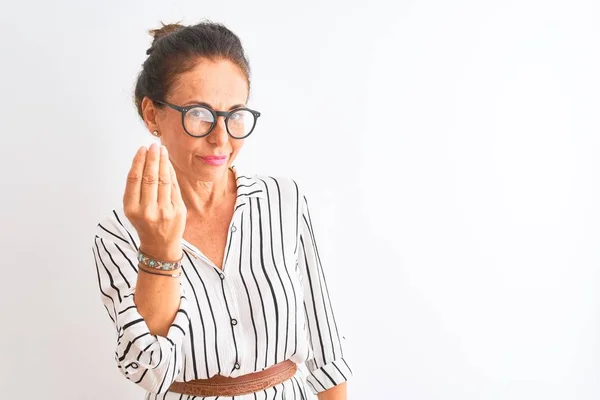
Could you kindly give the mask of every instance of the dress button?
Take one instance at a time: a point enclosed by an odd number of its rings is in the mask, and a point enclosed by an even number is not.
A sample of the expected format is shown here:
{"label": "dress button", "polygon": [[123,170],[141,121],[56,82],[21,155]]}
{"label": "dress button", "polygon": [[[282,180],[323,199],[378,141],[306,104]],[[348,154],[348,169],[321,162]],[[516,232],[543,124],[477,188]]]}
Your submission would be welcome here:
{"label": "dress button", "polygon": [[220,275],[220,279],[223,280],[225,279],[225,275],[222,273],[218,274]]}
{"label": "dress button", "polygon": [[131,368],[136,369],[140,366],[136,363],[134,361],[131,365]]}
{"label": "dress button", "polygon": [[234,224],[231,228],[231,232],[236,232],[237,230],[237,228]]}
{"label": "dress button", "polygon": [[240,364],[238,363],[237,362],[234,366],[235,369],[238,370],[240,369]]}
{"label": "dress button", "polygon": [[231,324],[235,326],[236,324],[237,326],[237,320],[236,319],[232,319],[231,322]]}

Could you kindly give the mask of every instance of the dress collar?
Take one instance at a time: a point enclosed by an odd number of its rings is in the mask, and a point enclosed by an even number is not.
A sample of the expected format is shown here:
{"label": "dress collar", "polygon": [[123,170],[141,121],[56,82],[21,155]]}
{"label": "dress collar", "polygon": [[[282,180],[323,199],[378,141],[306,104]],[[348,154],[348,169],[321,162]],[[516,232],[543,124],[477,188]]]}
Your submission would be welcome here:
{"label": "dress collar", "polygon": [[251,197],[266,198],[266,193],[263,187],[263,182],[258,179],[252,175],[240,173],[239,169],[234,166],[229,167],[234,173],[236,181],[237,191],[237,196],[238,200]]}
{"label": "dress collar", "polygon": [[[250,202],[250,198],[254,197],[257,198],[268,198],[264,187],[264,183],[254,175],[244,174],[246,175],[241,174],[235,166],[231,166],[230,168],[233,172],[236,180],[237,192],[237,196],[234,211],[234,218],[232,218],[232,224],[236,213],[240,207],[246,206]],[[202,253],[199,249],[186,240],[182,238],[182,245],[190,251],[194,258],[202,258],[210,265],[214,266],[210,260],[205,256]]]}

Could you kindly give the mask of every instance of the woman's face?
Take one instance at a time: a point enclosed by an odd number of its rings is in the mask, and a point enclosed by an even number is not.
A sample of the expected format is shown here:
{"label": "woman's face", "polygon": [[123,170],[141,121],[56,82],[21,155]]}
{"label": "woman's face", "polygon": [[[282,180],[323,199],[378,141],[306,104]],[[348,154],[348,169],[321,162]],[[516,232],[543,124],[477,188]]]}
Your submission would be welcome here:
{"label": "woman's face", "polygon": [[[167,147],[171,161],[176,171],[191,180],[215,181],[223,178],[232,164],[244,143],[244,139],[233,139],[228,135],[224,117],[218,117],[216,125],[208,136],[198,138],[192,137],[186,133],[182,125],[181,113],[169,107],[159,108],[145,98],[149,111],[147,121],[154,119],[155,124],[147,123],[150,130],[158,130],[163,145]],[[234,108],[245,106],[248,96],[248,86],[247,79],[237,66],[228,60],[214,60],[202,59],[193,69],[178,76],[165,99],[157,99],[182,107],[199,104],[207,105],[215,111],[229,111]],[[225,161],[207,159],[216,156],[226,157]]]}

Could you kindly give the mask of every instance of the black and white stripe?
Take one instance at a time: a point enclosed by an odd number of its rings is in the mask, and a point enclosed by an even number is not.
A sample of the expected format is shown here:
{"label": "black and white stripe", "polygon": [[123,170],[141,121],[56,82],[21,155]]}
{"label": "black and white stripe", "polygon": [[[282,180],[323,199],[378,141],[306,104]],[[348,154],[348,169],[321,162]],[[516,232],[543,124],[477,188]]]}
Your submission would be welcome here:
{"label": "black and white stripe", "polygon": [[317,241],[306,198],[292,179],[241,175],[234,169],[237,182],[237,198],[226,247],[223,270],[219,269],[192,244],[184,241],[183,273],[180,279],[181,299],[180,307],[166,337],[151,335],[133,300],[137,275],[136,255],[139,242],[138,235],[120,209],[112,211],[108,217],[98,225],[93,249],[101,300],[116,329],[117,347],[115,358],[122,374],[148,391],[148,398],[177,399],[187,397],[168,392],[171,382],[207,378],[217,374],[234,377],[258,371],[288,359],[300,364],[305,362],[310,374],[304,378],[301,369],[293,379],[261,393],[235,398],[239,400],[260,398],[279,399],[308,399],[307,386],[314,393],[321,392],[349,379],[352,373],[344,358],[341,340],[318,251]]}

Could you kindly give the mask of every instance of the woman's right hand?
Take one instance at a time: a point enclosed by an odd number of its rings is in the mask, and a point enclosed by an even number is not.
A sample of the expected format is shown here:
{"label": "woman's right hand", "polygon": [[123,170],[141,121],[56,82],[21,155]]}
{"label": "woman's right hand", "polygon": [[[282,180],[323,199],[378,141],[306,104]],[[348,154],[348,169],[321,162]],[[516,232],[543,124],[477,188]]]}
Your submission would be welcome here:
{"label": "woman's right hand", "polygon": [[123,199],[124,205],[124,213],[136,230],[140,239],[140,250],[149,256],[165,261],[174,261],[180,259],[182,252],[182,239],[185,227],[187,211],[182,198],[174,169],[169,159],[166,147],[153,143],[148,150],[145,146],[139,149],[135,156],[127,178],[127,182]]}

